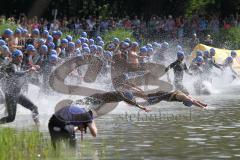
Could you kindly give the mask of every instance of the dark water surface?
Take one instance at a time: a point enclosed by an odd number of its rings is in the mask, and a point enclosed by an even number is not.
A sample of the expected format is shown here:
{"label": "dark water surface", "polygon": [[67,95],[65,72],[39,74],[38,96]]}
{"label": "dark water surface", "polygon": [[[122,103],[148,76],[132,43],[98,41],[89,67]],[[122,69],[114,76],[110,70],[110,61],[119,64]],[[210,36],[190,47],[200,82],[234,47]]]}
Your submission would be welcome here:
{"label": "dark water surface", "polygon": [[[240,159],[240,96],[237,95],[237,92],[231,92],[226,95],[220,94],[209,96],[201,96],[200,99],[212,106],[209,110],[204,110],[194,107],[188,108],[179,103],[169,103],[163,102],[157,105],[153,106],[153,112],[146,114],[143,112],[137,112],[135,108],[128,110],[129,107],[118,107],[113,113],[95,120],[98,128],[98,134],[97,138],[91,138],[90,134],[84,137],[89,144],[88,146],[81,146],[81,142],[79,143],[78,150],[90,150],[88,154],[82,155],[78,152],[68,158],[73,159],[79,159],[79,157],[87,159],[144,159],[148,160],[155,159],[182,159],[186,160],[197,159]],[[32,125],[31,116],[18,115],[16,121],[8,126],[20,128],[28,127]],[[47,130],[47,121],[51,115],[41,115],[42,128],[40,129],[48,135]]]}

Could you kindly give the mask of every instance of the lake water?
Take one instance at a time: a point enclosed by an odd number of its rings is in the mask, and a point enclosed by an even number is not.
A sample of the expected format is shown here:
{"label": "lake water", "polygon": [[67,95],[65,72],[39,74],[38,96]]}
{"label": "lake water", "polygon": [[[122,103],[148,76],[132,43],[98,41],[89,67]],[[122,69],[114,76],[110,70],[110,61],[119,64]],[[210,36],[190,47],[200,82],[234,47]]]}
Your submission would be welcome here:
{"label": "lake water", "polygon": [[[236,86],[230,86],[224,89],[224,94],[220,91],[221,94],[216,94],[209,96],[199,96],[198,98],[212,106],[208,110],[204,110],[194,107],[189,108],[180,103],[172,103],[162,102],[152,107],[152,112],[146,114],[133,107],[126,106],[124,103],[120,103],[118,107],[110,114],[101,117],[95,120],[98,128],[98,135],[96,139],[87,134],[84,138],[90,145],[82,147],[80,139],[77,150],[88,150],[89,154],[81,155],[80,151],[75,154],[69,155],[69,159],[79,159],[79,155],[83,159],[144,159],[148,160],[163,159],[182,159],[186,160],[199,159],[240,159],[240,96],[238,93],[240,88]],[[48,120],[52,113],[54,104],[60,98],[51,98],[53,102],[49,103],[45,100],[39,101],[39,108],[41,115],[41,129],[48,137],[47,126]],[[28,127],[33,125],[29,112],[19,106],[17,118],[15,122],[6,126],[21,128]]]}

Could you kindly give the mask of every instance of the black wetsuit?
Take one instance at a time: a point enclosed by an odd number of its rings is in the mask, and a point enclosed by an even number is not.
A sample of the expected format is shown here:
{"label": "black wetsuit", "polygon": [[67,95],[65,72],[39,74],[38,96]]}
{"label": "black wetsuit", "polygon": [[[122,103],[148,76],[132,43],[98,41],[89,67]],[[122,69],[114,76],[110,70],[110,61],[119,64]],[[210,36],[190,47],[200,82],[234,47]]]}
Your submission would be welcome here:
{"label": "black wetsuit", "polygon": [[3,90],[5,95],[6,105],[6,110],[8,114],[9,115],[0,119],[0,124],[2,123],[6,123],[14,121],[16,114],[16,112],[17,104],[21,104],[24,107],[32,111],[34,121],[37,122],[38,122],[38,109],[27,97],[22,94],[21,93],[21,89],[24,83],[27,72],[25,71],[21,71],[19,66],[13,63],[11,63],[5,67],[4,68],[2,71],[4,72],[5,76],[3,84]]}
{"label": "black wetsuit", "polygon": [[103,105],[103,104],[110,103],[119,102],[124,101],[132,105],[138,105],[135,102],[130,100],[124,96],[122,92],[116,91],[111,91],[113,92],[108,92],[101,94],[102,93],[97,93],[91,96],[86,98],[88,101],[89,99],[91,104],[93,98],[94,99],[96,100],[95,103],[99,103]]}
{"label": "black wetsuit", "polygon": [[47,58],[44,60],[44,62],[42,66],[43,80],[43,87],[42,85],[43,89],[43,92],[48,95],[49,95],[51,90],[49,84],[49,79],[51,72],[53,69],[54,65],[51,64]]}
{"label": "black wetsuit", "polygon": [[189,68],[190,68],[191,72],[192,70],[193,75],[197,77],[197,78],[193,85],[194,85],[194,88],[197,94],[209,94],[209,91],[205,89],[205,86],[203,82],[205,80],[209,80],[210,82],[210,79],[207,79],[206,74],[204,72],[204,65],[200,65],[198,64],[192,63]]}
{"label": "black wetsuit", "polygon": [[183,82],[183,77],[184,71],[188,73],[189,73],[189,71],[186,65],[187,64],[182,61],[176,60],[176,61],[172,63],[167,67],[165,71],[167,72],[169,69],[173,68],[174,72],[174,83],[175,89],[179,90],[185,93],[185,94],[189,94],[187,90],[183,85],[182,80]]}
{"label": "black wetsuit", "polygon": [[[85,105],[90,105],[92,110],[95,110],[93,111],[97,112],[103,108],[101,107],[105,107],[104,105],[108,103],[115,103],[123,101],[129,104],[134,106],[138,106],[138,104],[134,101],[136,100],[130,100],[126,97],[124,96],[123,92],[117,91],[113,91],[111,92],[101,93],[97,93],[88,97],[84,98],[85,99],[80,99],[76,101],[78,104]],[[106,113],[112,110],[111,108],[109,111],[109,108],[104,108],[104,112]],[[108,107],[110,106],[105,106]]]}
{"label": "black wetsuit", "polygon": [[143,105],[151,105],[156,104],[162,101],[167,101],[184,102],[178,98],[176,97],[179,96],[186,95],[182,92],[177,90],[173,92],[168,92],[160,91],[153,93],[147,95],[148,99],[147,102],[149,103],[147,104],[144,103]]}
{"label": "black wetsuit", "polygon": [[89,123],[92,123],[92,112],[90,111],[81,114],[77,113],[78,111],[76,113],[72,113],[70,108],[72,108],[74,110],[78,110],[78,107],[74,106],[66,106],[64,107],[58,111],[50,118],[48,126],[50,134],[53,147],[56,148],[56,143],[60,140],[65,140],[69,141],[69,143],[70,147],[74,147],[76,146],[76,142],[75,131],[74,127],[79,127],[77,126],[82,125],[85,127],[85,131],[86,133],[86,128]]}
{"label": "black wetsuit", "polygon": [[211,76],[210,78],[211,74],[212,68],[215,67],[219,69],[221,69],[221,67],[217,64],[215,63],[213,59],[209,58],[204,58],[204,63],[205,63],[203,67],[203,69],[204,79],[211,82]]}

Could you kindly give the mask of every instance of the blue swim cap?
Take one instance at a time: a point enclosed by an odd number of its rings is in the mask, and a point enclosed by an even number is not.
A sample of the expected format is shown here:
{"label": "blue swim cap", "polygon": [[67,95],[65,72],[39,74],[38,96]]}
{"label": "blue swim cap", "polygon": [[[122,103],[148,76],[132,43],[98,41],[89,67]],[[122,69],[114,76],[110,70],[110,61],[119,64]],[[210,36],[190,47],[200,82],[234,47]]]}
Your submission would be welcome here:
{"label": "blue swim cap", "polygon": [[53,49],[50,51],[50,55],[55,55],[53,54],[57,55],[57,51]]}
{"label": "blue swim cap", "polygon": [[91,45],[90,48],[90,52],[95,52],[97,50],[97,46],[95,45]]}
{"label": "blue swim cap", "polygon": [[89,39],[89,43],[90,45],[94,44],[94,40],[93,39]]}
{"label": "blue swim cap", "polygon": [[53,41],[53,37],[50,35],[48,35],[47,39],[50,43],[51,42]]}
{"label": "blue swim cap", "polygon": [[44,30],[43,32],[43,36],[44,35],[48,36],[49,34],[48,30]]}
{"label": "blue swim cap", "polygon": [[130,45],[133,47],[138,47],[140,45],[136,42],[134,42]]}
{"label": "blue swim cap", "polygon": [[184,58],[185,55],[183,51],[178,51],[177,53],[177,57],[178,59],[183,58]]}
{"label": "blue swim cap", "polygon": [[198,56],[196,59],[196,62],[199,64],[203,63],[204,60],[202,56]]}
{"label": "blue swim cap", "polygon": [[140,53],[147,53],[148,51],[149,50],[145,47],[141,47],[140,49]]}
{"label": "blue swim cap", "polygon": [[127,42],[123,42],[122,45],[123,48],[125,49],[129,47],[129,43]]}
{"label": "blue swim cap", "polygon": [[126,38],[124,41],[124,42],[131,43],[131,42],[130,38]]}
{"label": "blue swim cap", "polygon": [[55,44],[53,42],[49,42],[47,45],[48,47],[53,49],[54,47],[55,49]]}
{"label": "blue swim cap", "polygon": [[50,62],[57,61],[58,59],[58,58],[57,54],[50,54],[49,58]]}
{"label": "blue swim cap", "polygon": [[99,35],[98,37],[97,35],[96,40],[98,42],[102,41],[102,39]]}
{"label": "blue swim cap", "polygon": [[93,118],[92,114],[88,111],[82,106],[77,104],[74,104],[69,106],[69,111],[73,116],[76,115],[78,116],[72,118],[75,120],[72,122],[74,125],[80,125],[82,123],[91,123],[93,119]]}
{"label": "blue swim cap", "polygon": [[208,50],[205,50],[203,54],[204,54],[204,57],[209,57],[210,54]]}
{"label": "blue swim cap", "polygon": [[88,47],[88,44],[87,43],[83,43],[82,45],[83,49],[84,47]]}
{"label": "blue swim cap", "polygon": [[177,44],[177,48],[179,51],[183,51],[183,50],[182,46],[178,45]]}
{"label": "blue swim cap", "polygon": [[82,44],[85,43],[85,38],[84,37],[80,37],[80,40]]}
{"label": "blue swim cap", "polygon": [[61,37],[62,36],[62,32],[61,31],[57,31],[56,34],[57,36]]}
{"label": "blue swim cap", "polygon": [[76,40],[75,44],[82,44],[81,40],[79,39],[77,40]]}
{"label": "blue swim cap", "polygon": [[21,34],[22,32],[20,28],[18,28],[15,30],[15,34]]}
{"label": "blue swim cap", "polygon": [[70,113],[75,114],[79,114],[86,113],[87,112],[85,108],[79,105],[71,105],[69,108]]}
{"label": "blue swim cap", "polygon": [[149,53],[153,53],[153,48],[147,48],[147,49]]}
{"label": "blue swim cap", "polygon": [[160,48],[161,46],[159,43],[155,42],[152,44],[153,48]]}
{"label": "blue swim cap", "polygon": [[68,44],[68,40],[66,39],[62,39],[61,42],[63,44]]}
{"label": "blue swim cap", "polygon": [[41,46],[42,45],[45,43],[45,40],[41,38],[41,39],[38,40],[38,42]]}
{"label": "blue swim cap", "polygon": [[163,49],[168,49],[169,48],[169,44],[167,42],[163,42],[161,46],[162,46]]}
{"label": "blue swim cap", "polygon": [[66,38],[70,43],[72,40],[72,36],[71,35],[67,35]]}
{"label": "blue swim cap", "polygon": [[227,62],[225,63],[231,64],[229,63],[233,63],[233,59],[230,55],[229,57],[227,57],[225,61]]}
{"label": "blue swim cap", "polygon": [[108,58],[111,58],[113,56],[112,52],[108,51],[106,51],[105,53],[104,51],[104,56]]}
{"label": "blue swim cap", "polygon": [[113,40],[113,43],[118,44],[120,43],[120,40],[119,39],[115,37]]}
{"label": "blue swim cap", "polygon": [[202,57],[203,56],[203,52],[199,50],[196,52],[196,57],[201,56]]}
{"label": "blue swim cap", "polygon": [[236,51],[231,51],[231,55],[234,59],[237,55]]}
{"label": "blue swim cap", "polygon": [[26,51],[36,51],[35,47],[33,45],[29,44],[26,49]]}
{"label": "blue swim cap", "polygon": [[81,36],[85,38],[87,38],[87,33],[86,32],[82,32]]}
{"label": "blue swim cap", "polygon": [[0,46],[5,45],[6,45],[6,42],[4,40],[0,39]]}
{"label": "blue swim cap", "polygon": [[97,51],[99,52],[103,52],[103,48],[101,46],[97,46]]}
{"label": "blue swim cap", "polygon": [[3,52],[10,52],[9,47],[5,45],[1,45],[0,47]]}
{"label": "blue swim cap", "polygon": [[103,47],[104,46],[104,42],[102,40],[101,42],[100,40],[99,45]]}
{"label": "blue swim cap", "polygon": [[215,56],[215,50],[216,49],[212,48],[210,50],[210,56]]}
{"label": "blue swim cap", "polygon": [[58,31],[53,31],[52,34],[52,36],[55,36],[57,32]]}
{"label": "blue swim cap", "polygon": [[13,31],[10,29],[5,29],[4,32],[4,34],[8,36],[12,36],[13,35]]}
{"label": "blue swim cap", "polygon": [[28,30],[27,29],[23,29],[22,32],[22,34],[27,34],[28,32]]}
{"label": "blue swim cap", "polygon": [[46,52],[44,53],[48,52],[48,47],[46,45],[42,45],[40,48],[41,53],[42,52]]}
{"label": "blue swim cap", "polygon": [[40,32],[39,29],[33,29],[32,32],[32,34],[37,35],[39,35]]}
{"label": "blue swim cap", "polygon": [[149,43],[145,46],[148,48],[153,48],[152,44]]}
{"label": "blue swim cap", "polygon": [[23,54],[21,50],[15,49],[17,50],[13,51],[12,56],[14,58],[21,56],[23,56]]}
{"label": "blue swim cap", "polygon": [[116,46],[112,43],[110,44],[109,44],[108,48],[112,50],[116,48]]}
{"label": "blue swim cap", "polygon": [[73,48],[75,48],[75,43],[73,42],[69,42],[68,45],[68,47]]}
{"label": "blue swim cap", "polygon": [[83,47],[83,51],[86,53],[90,53],[90,51],[89,47]]}

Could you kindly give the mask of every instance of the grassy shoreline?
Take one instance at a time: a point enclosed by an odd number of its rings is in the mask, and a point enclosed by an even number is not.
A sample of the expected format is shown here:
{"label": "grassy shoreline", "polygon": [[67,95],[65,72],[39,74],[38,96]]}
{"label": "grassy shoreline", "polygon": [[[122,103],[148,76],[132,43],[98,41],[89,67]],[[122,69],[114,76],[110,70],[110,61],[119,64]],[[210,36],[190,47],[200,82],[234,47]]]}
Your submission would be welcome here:
{"label": "grassy shoreline", "polygon": [[83,159],[87,157],[91,157],[93,154],[92,146],[87,139],[80,142],[81,147],[79,146],[74,150],[69,147],[65,142],[61,142],[55,151],[51,145],[50,137],[44,133],[39,131],[35,129],[31,130],[27,129],[19,130],[12,128],[0,127],[0,160],[25,160],[54,159],[60,160],[79,159]]}

